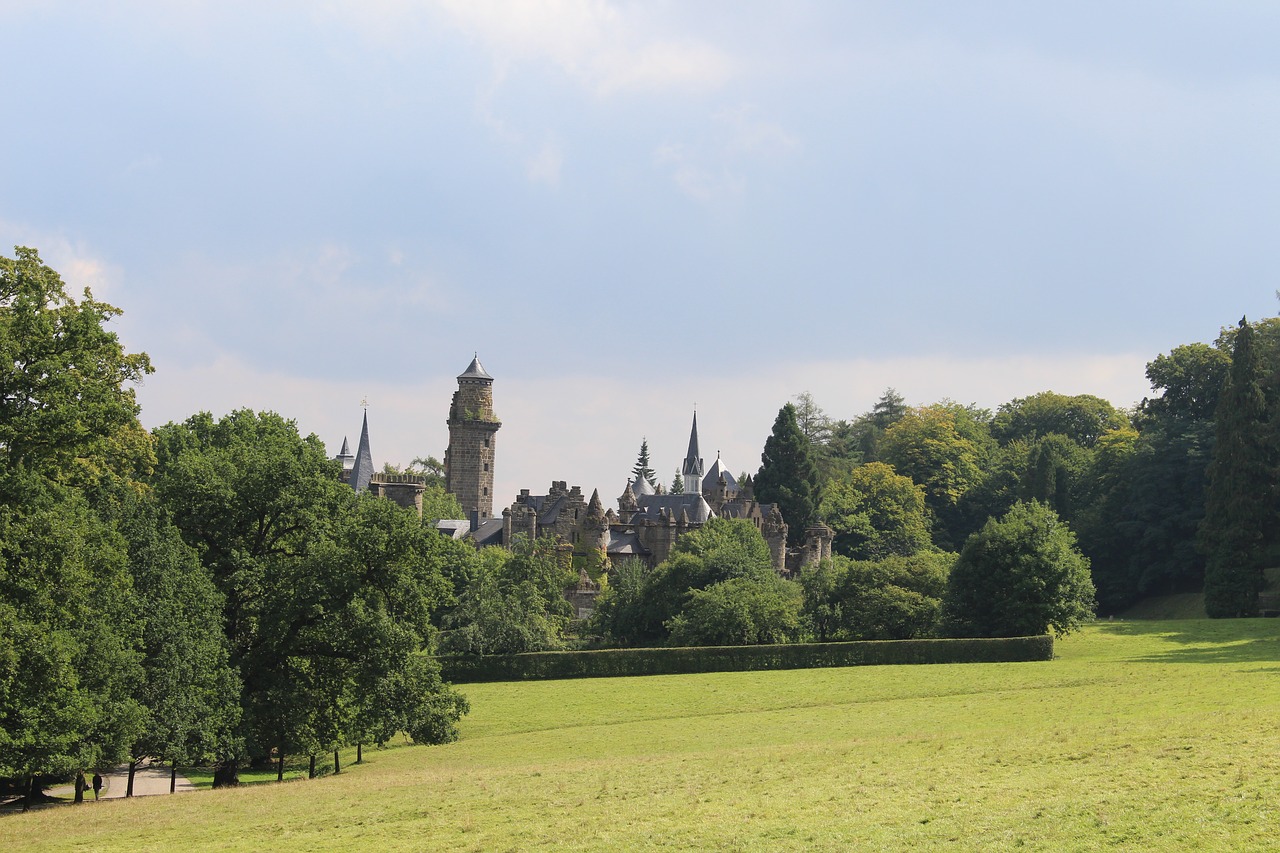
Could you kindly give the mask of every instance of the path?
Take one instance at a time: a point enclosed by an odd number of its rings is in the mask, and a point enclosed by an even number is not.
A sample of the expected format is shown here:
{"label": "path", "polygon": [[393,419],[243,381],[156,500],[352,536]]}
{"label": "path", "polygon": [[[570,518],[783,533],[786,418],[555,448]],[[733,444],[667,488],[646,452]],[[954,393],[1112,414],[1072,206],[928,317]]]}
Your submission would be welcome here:
{"label": "path", "polygon": [[[140,764],[135,771],[134,782],[134,796],[143,796],[168,794],[170,786],[170,769],[168,765],[157,763]],[[128,765],[123,765],[103,775],[104,784],[100,799],[125,797],[128,785]],[[46,793],[52,796],[71,798],[74,796],[74,785],[66,785],[48,789]],[[179,774],[176,779],[175,793],[195,790],[195,786],[185,777]],[[93,801],[92,787],[85,791],[85,801]],[[91,781],[93,775],[90,773],[86,775],[86,781]]]}

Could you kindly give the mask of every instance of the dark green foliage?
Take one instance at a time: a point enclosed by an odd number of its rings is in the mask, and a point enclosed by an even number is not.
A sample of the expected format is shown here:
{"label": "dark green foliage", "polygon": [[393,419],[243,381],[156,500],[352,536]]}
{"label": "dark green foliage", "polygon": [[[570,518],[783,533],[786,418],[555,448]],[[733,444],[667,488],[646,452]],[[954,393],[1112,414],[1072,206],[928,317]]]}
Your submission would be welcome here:
{"label": "dark green foliage", "polygon": [[656,473],[651,467],[649,450],[647,444],[647,439],[642,439],[642,444],[639,453],[637,462],[632,471],[633,482],[638,482],[642,479],[648,482],[651,487],[657,487]]}
{"label": "dark green foliage", "polygon": [[810,444],[798,426],[795,406],[788,402],[779,412],[762,454],[762,464],[754,480],[755,492],[758,500],[765,503],[777,503],[789,528],[789,539],[794,545],[803,541],[806,529],[816,519],[819,496],[819,477]]}
{"label": "dark green foliage", "polygon": [[619,562],[609,574],[609,582],[598,597],[588,628],[594,635],[608,638],[611,643],[622,646],[635,646],[644,643],[649,634],[653,618],[649,613],[646,592],[650,570],[640,559],[629,557]]}
{"label": "dark green foliage", "polygon": [[208,413],[157,430],[156,490],[225,600],[221,626],[242,685],[240,734],[251,758],[279,750],[292,755],[321,752],[347,741],[407,727],[430,707],[453,702],[430,670],[415,662],[434,634],[430,614],[452,595],[451,584],[442,571],[443,556],[457,552],[453,544],[422,523],[414,512],[343,486],[316,436],[301,437],[293,423],[271,413],[257,414],[245,410],[215,421]]}
{"label": "dark green foliage", "polygon": [[1267,406],[1261,385],[1261,375],[1251,326],[1242,318],[1233,342],[1232,365],[1216,409],[1216,442],[1209,473],[1205,516],[1200,529],[1200,543],[1207,558],[1205,572],[1205,610],[1213,618],[1256,615],[1268,540],[1275,523],[1275,454],[1267,439]]}
{"label": "dark green foliage", "polygon": [[670,558],[650,572],[634,565],[627,567],[625,574],[617,574],[597,604],[599,614],[593,620],[593,629],[610,642],[622,645],[657,644],[667,641],[670,621],[680,613],[690,600],[691,593],[734,578],[745,578],[763,582],[775,577],[770,551],[758,529],[750,521],[715,518],[678,539]]}
{"label": "dark green foliage", "polygon": [[1050,631],[1065,635],[1093,616],[1094,592],[1087,559],[1077,550],[1075,536],[1049,507],[1036,502],[1016,504],[1003,518],[990,520],[982,529],[967,540],[951,572],[944,601],[944,620],[951,636],[992,637],[1026,636]]}
{"label": "dark green foliage", "polygon": [[532,543],[523,537],[514,543],[511,551],[499,548],[485,548],[468,564],[468,574],[458,596],[457,604],[445,615],[438,647],[445,654],[508,654],[562,648],[572,612],[563,592],[575,579],[567,560],[562,558],[554,539],[544,538]]}
{"label": "dark green foliage", "polygon": [[1053,637],[1043,636],[991,639],[939,639],[722,647],[686,647],[651,649],[617,649],[480,657],[440,657],[444,677],[455,683],[462,683],[717,672],[884,665],[1044,661],[1053,659]]}
{"label": "dark green foliage", "polygon": [[30,474],[0,474],[0,655],[0,776],[64,773],[122,759],[145,725],[145,708],[133,697],[142,678],[140,630],[125,546],[118,534],[95,513],[80,491],[53,485]]}
{"label": "dark green foliage", "polygon": [[800,638],[802,595],[799,585],[773,574],[760,577],[735,577],[698,590],[692,590],[688,601],[680,613],[667,624],[671,644],[680,646],[776,644],[794,642]]}
{"label": "dark green foliage", "polygon": [[837,556],[831,561],[802,570],[801,581],[804,588],[804,616],[813,638],[820,641],[911,639],[929,636],[937,629],[942,599],[955,555],[930,552],[907,557],[897,556],[877,561],[853,561]]}
{"label": "dark green foliage", "polygon": [[930,543],[930,523],[923,489],[885,464],[873,461],[829,480],[823,489],[819,510],[821,520],[834,531],[833,550],[851,559],[877,559],[893,555],[909,555],[928,547]]}

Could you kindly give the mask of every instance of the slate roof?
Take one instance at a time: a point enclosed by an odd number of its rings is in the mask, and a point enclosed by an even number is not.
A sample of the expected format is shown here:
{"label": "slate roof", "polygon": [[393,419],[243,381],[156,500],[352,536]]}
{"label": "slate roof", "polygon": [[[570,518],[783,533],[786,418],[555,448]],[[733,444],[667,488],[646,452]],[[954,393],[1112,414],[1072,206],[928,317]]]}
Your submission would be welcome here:
{"label": "slate roof", "polygon": [[722,464],[718,454],[716,460],[706,474],[704,481],[704,489],[708,484],[712,489],[717,486],[718,478],[722,475],[725,477],[726,483],[731,493],[739,490],[739,486],[734,476]]}
{"label": "slate roof", "polygon": [[682,476],[702,476],[703,464],[700,454],[697,429],[696,411],[694,411],[691,433],[687,455],[683,463]]}
{"label": "slate roof", "polygon": [[713,515],[710,507],[701,494],[687,494],[672,495],[651,495],[639,496],[640,511],[635,519],[648,518],[657,521],[663,509],[674,518],[679,518],[682,511],[686,513],[690,523],[704,523]]}
{"label": "slate roof", "polygon": [[360,492],[368,488],[373,471],[373,464],[370,449],[368,432],[367,409],[363,418],[362,429],[355,461],[350,478],[350,483],[355,491]]}
{"label": "slate roof", "polygon": [[648,553],[641,544],[638,535],[632,531],[621,532],[611,530],[609,541],[606,547],[607,554],[626,555],[643,555]]}
{"label": "slate roof", "polygon": [[484,379],[492,381],[493,377],[488,374],[478,360],[478,353],[470,364],[466,371],[457,377],[459,379]]}
{"label": "slate roof", "polygon": [[655,494],[654,488],[644,477],[641,477],[631,484],[632,493],[638,497],[645,495],[651,495]]}

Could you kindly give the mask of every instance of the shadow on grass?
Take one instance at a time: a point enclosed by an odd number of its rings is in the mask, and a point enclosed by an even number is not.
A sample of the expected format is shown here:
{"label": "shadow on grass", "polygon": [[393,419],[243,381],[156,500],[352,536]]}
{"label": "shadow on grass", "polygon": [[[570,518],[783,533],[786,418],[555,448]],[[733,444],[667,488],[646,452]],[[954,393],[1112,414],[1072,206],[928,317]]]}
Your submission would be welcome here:
{"label": "shadow on grass", "polygon": [[1137,661],[1167,663],[1248,663],[1267,662],[1280,664],[1280,619],[1226,619],[1220,620],[1198,619],[1169,621],[1131,621],[1099,623],[1099,629],[1105,635],[1136,638],[1145,637],[1162,645],[1158,652],[1136,655],[1131,660]]}

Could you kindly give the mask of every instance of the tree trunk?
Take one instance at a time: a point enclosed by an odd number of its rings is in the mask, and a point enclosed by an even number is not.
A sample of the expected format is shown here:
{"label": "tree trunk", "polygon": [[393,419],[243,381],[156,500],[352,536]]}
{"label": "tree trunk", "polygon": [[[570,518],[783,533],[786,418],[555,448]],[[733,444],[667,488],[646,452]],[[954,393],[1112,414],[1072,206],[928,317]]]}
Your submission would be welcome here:
{"label": "tree trunk", "polygon": [[339,752],[336,748],[334,751],[334,774],[336,775],[341,772],[340,765]]}
{"label": "tree trunk", "polygon": [[356,764],[362,764],[362,744],[358,743],[357,746],[357,753]]}
{"label": "tree trunk", "polygon": [[238,774],[238,768],[235,760],[231,758],[222,760],[215,768],[213,783],[213,788],[232,787],[239,785]]}
{"label": "tree trunk", "polygon": [[283,782],[284,771],[285,753],[282,748],[279,754],[278,759],[277,778],[277,782]]}
{"label": "tree trunk", "polygon": [[74,802],[78,804],[82,804],[84,800],[84,793],[87,785],[83,771],[77,771],[75,779],[75,789]]}
{"label": "tree trunk", "polygon": [[314,753],[310,755],[308,777],[310,779],[314,779],[316,775],[316,757]]}
{"label": "tree trunk", "polygon": [[27,791],[24,798],[22,811],[27,812],[33,802],[36,790],[35,774],[31,774],[28,778]]}
{"label": "tree trunk", "polygon": [[175,793],[176,789],[176,762],[171,763],[170,786],[170,794]]}
{"label": "tree trunk", "polygon": [[126,794],[125,795],[127,799],[133,797],[135,773],[137,765],[137,760],[131,760],[128,766],[128,770]]}

